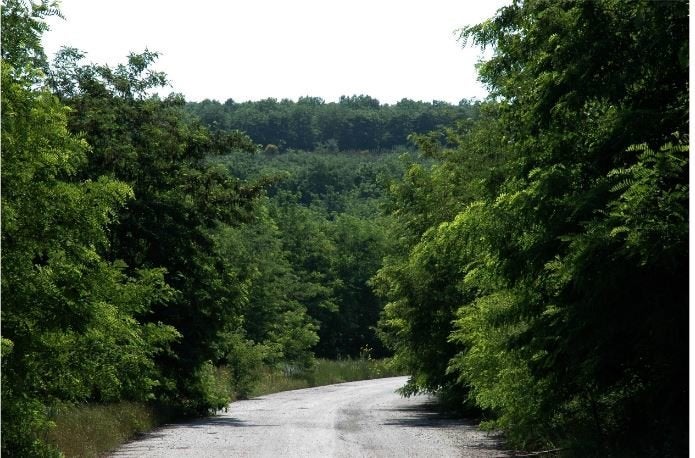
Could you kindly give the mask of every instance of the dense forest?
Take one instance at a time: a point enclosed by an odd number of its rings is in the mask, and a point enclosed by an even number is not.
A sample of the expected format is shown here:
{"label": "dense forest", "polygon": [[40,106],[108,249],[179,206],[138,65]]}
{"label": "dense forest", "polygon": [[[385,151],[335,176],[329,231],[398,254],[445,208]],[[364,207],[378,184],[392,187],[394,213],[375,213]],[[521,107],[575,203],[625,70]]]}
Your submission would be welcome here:
{"label": "dense forest", "polygon": [[689,146],[688,3],[604,0],[588,2],[517,1],[484,23],[463,29],[461,40],[492,49],[493,56],[479,67],[480,77],[492,91],[477,123],[448,131],[446,143],[421,138],[421,151],[437,161],[430,167],[414,165],[392,189],[390,206],[400,247],[396,256],[388,258],[374,280],[378,292],[389,301],[380,322],[386,342],[412,376],[405,392],[436,391],[471,409],[482,410],[486,426],[503,430],[509,443],[521,448],[554,449],[571,456],[684,456],[688,448],[688,157]]}
{"label": "dense forest", "polygon": [[178,417],[206,415],[248,394],[261,367],[307,370],[317,357],[393,356],[392,364],[412,375],[402,394],[435,393],[447,405],[483,421],[481,427],[502,431],[510,449],[547,450],[565,456],[684,456],[688,448],[688,262],[689,118],[688,3],[639,0],[598,0],[590,2],[514,1],[487,21],[461,29],[461,41],[491,50],[478,69],[491,94],[484,102],[430,103],[407,100],[388,106],[366,95],[346,96],[334,104],[315,97],[287,100],[187,102],[181,94],[153,95],[168,79],[154,69],[156,52],[134,53],[117,66],[88,64],[79,50],[65,47],[49,62],[40,44],[46,17],[61,14],[51,1],[31,5],[20,0],[2,0],[2,450],[6,456],[52,456],[58,453],[45,438],[59,406],[136,401]]}
{"label": "dense forest", "polygon": [[[303,304],[316,327],[319,340],[312,348],[316,356],[329,358],[354,357],[365,351],[378,358],[388,353],[374,331],[384,304],[368,284],[381,265],[382,258],[391,251],[393,244],[388,237],[388,217],[379,215],[384,202],[386,184],[403,173],[408,155],[387,154],[319,153],[292,152],[280,155],[270,154],[249,155],[243,152],[232,152],[224,155],[210,156],[210,162],[224,165],[237,178],[252,182],[263,180],[268,183],[266,195],[260,200],[257,208],[260,218],[240,230],[252,232],[246,237],[236,232],[224,234],[227,241],[249,238],[255,242],[245,256],[234,255],[243,265],[252,266],[257,263],[258,274],[266,277],[255,283],[257,290],[249,296],[252,308],[263,314],[272,301],[267,296],[269,288],[292,293],[289,298]],[[280,301],[289,299],[286,295],[274,299]],[[255,321],[250,315],[249,324]]]}

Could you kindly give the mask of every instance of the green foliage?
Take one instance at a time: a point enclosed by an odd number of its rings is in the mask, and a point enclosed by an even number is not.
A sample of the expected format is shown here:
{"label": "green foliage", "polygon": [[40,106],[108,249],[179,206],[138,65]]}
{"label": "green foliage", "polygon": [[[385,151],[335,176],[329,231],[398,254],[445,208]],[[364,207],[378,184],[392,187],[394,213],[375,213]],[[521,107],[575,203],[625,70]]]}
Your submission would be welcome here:
{"label": "green foliage", "polygon": [[[451,339],[466,349],[450,360],[449,372],[457,373],[461,382],[470,385],[475,403],[495,414],[495,420],[488,424],[506,430],[508,439],[520,447],[557,445],[589,448],[577,453],[597,453],[601,450],[628,450],[642,426],[633,424],[633,409],[646,409],[662,418],[650,424],[650,434],[660,434],[661,442],[652,441],[646,454],[678,452],[678,439],[662,429],[663,423],[678,411],[675,402],[685,391],[673,391],[683,380],[679,343],[685,337],[677,322],[685,318],[683,291],[657,286],[682,277],[686,261],[680,259],[687,246],[687,186],[683,167],[687,164],[687,145],[668,145],[655,152],[644,146],[630,147],[630,151],[641,152],[633,166],[611,170],[603,179],[615,195],[582,232],[564,237],[569,249],[546,264],[540,276],[509,288],[499,273],[500,260],[468,271],[461,281],[464,287],[476,286],[483,294],[461,309]],[[500,195],[488,218],[497,222],[514,210],[524,196]],[[475,234],[492,234],[503,229],[498,224],[486,228],[485,217],[470,228],[451,226],[459,240]],[[539,315],[528,313],[529,300],[539,300],[539,292],[544,292],[547,301]],[[498,241],[481,249],[474,257],[490,256],[489,249],[502,244]],[[653,338],[658,333],[671,336],[667,341]],[[471,216],[466,211],[456,218],[456,223]]]}
{"label": "green foliage", "polygon": [[[374,349],[375,355],[382,356],[386,353],[374,330],[382,304],[367,283],[380,265],[391,244],[386,235],[387,219],[378,215],[388,177],[396,176],[403,167],[395,155],[320,154],[301,152],[291,152],[281,155],[262,155],[250,156],[239,153],[211,159],[226,166],[237,176],[255,183],[264,180],[273,183],[268,192],[268,198],[258,210],[259,219],[253,224],[229,231],[221,238],[235,258],[244,260],[243,264],[258,269],[246,320],[254,330],[250,336],[257,342],[265,341],[267,365],[282,361],[276,354],[292,361],[311,340],[310,333],[300,332],[303,313],[311,317],[313,327],[320,339],[310,344],[319,357],[358,356],[361,347],[367,345]],[[273,331],[275,343],[259,332],[266,322],[291,323],[296,331],[290,332],[287,324],[282,324],[288,331]]]}
{"label": "green foliage", "polygon": [[459,374],[459,381],[472,387],[470,395],[477,405],[491,413],[493,419],[481,424],[487,428],[503,429],[507,434],[507,440],[522,448],[530,448],[552,444],[552,419],[544,418],[541,409],[541,401],[549,390],[546,382],[534,378],[523,353],[516,349],[509,349],[508,342],[527,331],[529,325],[523,321],[507,322],[504,316],[511,311],[516,303],[512,292],[500,291],[480,298],[468,306],[460,309],[451,340],[467,348],[466,352],[457,354],[450,362],[450,371]]}
{"label": "green foliage", "polygon": [[[184,112],[185,100],[175,93],[164,99],[149,94],[167,81],[164,74],[151,70],[157,53],[130,54],[126,63],[113,67],[81,64],[82,52],[64,48],[49,69],[40,46],[44,15],[59,14],[48,1],[34,6],[10,0],[3,5],[2,128],[3,157],[2,178],[2,299],[2,453],[13,457],[57,454],[45,440],[53,435],[57,412],[83,403],[113,405],[123,401],[149,402],[171,415],[208,413],[249,392],[262,362],[310,365],[316,336],[303,305],[281,296],[282,289],[294,280],[287,263],[273,267],[272,257],[283,253],[269,219],[255,219],[256,201],[266,183],[242,183],[221,167],[208,163],[206,156],[234,150],[255,153],[259,146],[238,130],[211,133]],[[242,243],[232,250],[221,238],[241,235]],[[263,297],[265,285],[277,292]],[[106,437],[114,437],[108,425],[103,428]],[[255,249],[271,257],[261,261]]]}
{"label": "green foliage", "polygon": [[266,200],[259,202],[256,221],[239,227],[226,227],[221,229],[216,236],[219,253],[226,258],[234,260],[243,277],[248,278],[248,300],[244,313],[244,327],[248,338],[260,346],[261,358],[268,366],[283,363],[306,365],[310,363],[312,355],[309,350],[316,342],[318,338],[315,332],[315,328],[307,316],[306,306],[299,302],[295,296],[302,286],[293,272],[281,242],[279,228],[269,214]]}
{"label": "green foliage", "polygon": [[456,354],[458,348],[448,340],[457,307],[472,298],[472,293],[458,286],[462,276],[474,260],[471,249],[481,241],[474,238],[464,244],[456,237],[442,238],[440,234],[448,221],[467,208],[475,197],[488,188],[495,188],[503,155],[484,149],[493,143],[488,139],[498,129],[494,107],[483,107],[483,121],[473,126],[465,124],[415,139],[430,161],[410,165],[402,179],[391,184],[389,201],[385,209],[394,217],[390,230],[397,243],[396,247],[372,281],[376,291],[387,300],[380,322],[381,338],[395,352],[394,362],[413,376],[403,392],[409,394],[425,391],[438,391],[447,397],[465,398],[466,387],[458,385],[455,377],[446,371],[449,359]]}
{"label": "green foliage", "polygon": [[47,66],[46,57],[41,44],[41,34],[49,29],[43,21],[44,18],[52,16],[61,16],[56,1],[45,0],[35,3],[27,3],[21,0],[3,0],[2,26],[3,32],[1,39],[2,59],[12,64],[14,72],[30,78],[36,82],[36,74],[32,77],[26,73],[32,74],[37,68],[45,70]]}
{"label": "green foliage", "polygon": [[65,108],[45,89],[33,87],[34,78],[13,70],[13,61],[2,61],[2,132],[3,154],[2,183],[2,261],[2,328],[3,338],[2,383],[3,453],[20,456],[49,453],[41,439],[50,426],[48,411],[58,401],[109,401],[121,398],[148,399],[158,383],[158,371],[152,359],[178,337],[176,329],[159,323],[145,324],[133,318],[155,304],[167,300],[173,293],[163,281],[163,271],[155,269],[138,269],[127,273],[121,261],[109,261],[101,255],[108,248],[107,227],[116,221],[118,211],[133,195],[131,187],[124,183],[100,175],[85,181],[73,180],[87,162],[88,145],[68,131]]}
{"label": "green foliage", "polygon": [[[82,64],[82,52],[64,48],[49,69],[40,45],[44,16],[59,14],[51,1],[34,5],[6,0],[2,10],[2,298],[2,453],[11,456],[56,455],[46,439],[56,432],[54,420],[80,403],[152,402],[162,410],[185,415],[207,414],[257,390],[259,374],[285,372],[285,384],[339,381],[388,373],[370,359],[386,352],[376,339],[375,320],[381,311],[378,333],[394,355],[394,366],[413,375],[403,393],[435,392],[486,417],[486,427],[503,429],[514,448],[554,447],[576,456],[680,456],[687,446],[688,188],[688,31],[687,3],[604,0],[589,2],[515,1],[486,22],[462,29],[462,38],[492,49],[491,57],[480,65],[480,75],[493,94],[484,104],[405,101],[389,107],[368,96],[343,97],[337,104],[315,99],[187,104],[181,95],[150,95],[168,80],[152,68],[158,54],[146,50],[115,67]],[[342,363],[351,375],[324,378],[311,352],[324,356],[362,356]],[[407,137],[420,148],[420,158],[373,153],[403,144]]]}
{"label": "green foliage", "polygon": [[148,95],[148,91],[166,83],[164,75],[149,68],[158,55],[148,52],[129,55],[128,62],[113,69],[106,66],[80,64],[81,54],[75,50],[65,49],[58,55],[51,79],[54,88],[73,109],[69,117],[70,128],[83,133],[97,154],[91,155],[84,178],[105,172],[132,185],[136,199],[119,215],[119,224],[112,229],[110,256],[125,260],[129,269],[164,268],[164,280],[176,291],[165,301],[154,305],[139,316],[150,323],[162,322],[175,328],[181,336],[169,353],[159,355],[157,362],[163,373],[164,380],[157,390],[157,400],[169,407],[178,406],[184,414],[201,413],[219,408],[224,397],[208,384],[210,365],[217,366],[232,357],[245,358],[244,349],[226,344],[229,335],[244,335],[243,320],[244,307],[248,300],[248,280],[217,248],[214,238],[220,228],[249,221],[258,188],[245,187],[221,168],[205,163],[207,153],[236,148],[255,153],[256,145],[238,131],[213,135],[185,115],[183,98],[173,94],[164,99]]}
{"label": "green foliage", "polygon": [[382,307],[382,301],[369,289],[368,282],[381,265],[382,257],[390,248],[386,233],[386,223],[383,219],[353,215],[347,212],[338,215],[332,220],[328,232],[336,247],[333,262],[336,276],[342,281],[335,289],[339,310],[337,314],[322,323],[324,328],[329,328],[330,332],[324,332],[316,353],[331,357],[349,356],[357,357],[364,348],[372,348],[377,356],[383,356],[385,352],[374,331]]}
{"label": "green foliage", "polygon": [[605,2],[515,2],[484,23],[464,29],[462,37],[493,48],[493,56],[480,66],[481,78],[490,86],[493,98],[487,103],[494,122],[469,126],[454,143],[452,153],[441,143],[452,136],[434,134],[415,137],[424,154],[436,161],[432,167],[414,166],[392,189],[394,229],[408,256],[390,258],[373,281],[388,301],[380,325],[386,341],[396,352],[395,360],[413,372],[409,391],[459,389],[461,403],[475,402],[491,420],[487,425],[504,429],[512,447],[560,447],[570,456],[680,456],[687,446],[687,366],[688,138],[687,65],[681,57],[687,44],[687,8],[680,2]]}
{"label": "green foliage", "polygon": [[477,102],[461,101],[458,106],[439,101],[421,102],[404,99],[393,105],[381,105],[378,100],[365,95],[341,97],[338,103],[326,103],[320,98],[302,97],[298,101],[269,99],[252,102],[237,103],[230,99],[223,104],[213,100],[187,103],[187,110],[200,118],[204,125],[215,131],[225,132],[234,129],[242,129],[257,141],[266,145],[266,151],[271,154],[293,149],[324,152],[388,150],[408,145],[407,136],[414,132],[425,133],[436,128],[449,125],[460,119],[474,118],[477,114]]}

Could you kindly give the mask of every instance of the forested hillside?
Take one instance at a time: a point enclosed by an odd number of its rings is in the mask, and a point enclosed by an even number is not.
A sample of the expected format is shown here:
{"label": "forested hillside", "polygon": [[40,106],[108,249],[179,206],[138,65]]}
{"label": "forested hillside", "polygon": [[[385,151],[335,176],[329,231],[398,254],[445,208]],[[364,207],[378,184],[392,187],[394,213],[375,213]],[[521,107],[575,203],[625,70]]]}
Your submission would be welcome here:
{"label": "forested hillside", "polygon": [[[380,214],[388,183],[403,173],[408,155],[388,154],[322,153],[293,152],[285,154],[262,154],[251,156],[240,151],[210,158],[211,162],[225,165],[234,176],[249,182],[269,181],[268,191],[258,208],[262,216],[244,229],[254,232],[255,245],[241,263],[245,265],[256,265],[259,275],[266,275],[265,279],[256,283],[258,291],[250,295],[251,307],[261,313],[269,306],[268,289],[284,291],[276,300],[292,300],[305,305],[308,314],[316,325],[319,341],[313,349],[316,356],[329,358],[354,357],[364,352],[381,358],[387,353],[374,331],[384,302],[374,294],[368,283],[381,265],[382,258],[391,251],[393,244],[388,238],[389,218]],[[231,233],[226,237],[230,242],[244,237]]]}
{"label": "forested hillside", "polygon": [[78,49],[65,48],[49,63],[40,44],[46,17],[60,14],[53,2],[2,1],[2,454],[9,456],[54,456],[59,454],[48,439],[58,411],[64,407],[137,402],[172,418],[207,415],[250,393],[262,370],[307,371],[321,358],[393,356],[393,365],[411,376],[402,394],[435,393],[450,408],[482,420],[482,427],[502,432],[510,450],[547,451],[563,456],[685,456],[688,448],[689,108],[688,3],[643,0],[515,1],[487,21],[461,29],[461,41],[490,51],[477,70],[491,94],[484,102],[420,102],[407,99],[390,106],[366,95],[346,96],[333,103],[321,99],[187,102],[182,94],[155,95],[169,80],[154,69],[158,53],[145,50],[114,66],[91,64]]}

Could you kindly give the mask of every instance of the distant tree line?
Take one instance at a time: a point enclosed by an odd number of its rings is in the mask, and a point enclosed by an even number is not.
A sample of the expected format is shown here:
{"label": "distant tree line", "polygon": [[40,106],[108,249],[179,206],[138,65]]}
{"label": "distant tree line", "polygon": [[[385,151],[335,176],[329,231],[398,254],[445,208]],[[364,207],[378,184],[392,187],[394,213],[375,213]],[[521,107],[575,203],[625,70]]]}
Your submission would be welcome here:
{"label": "distant tree line", "polygon": [[426,102],[404,99],[392,105],[382,104],[376,99],[367,95],[341,96],[340,101],[327,103],[319,97],[300,97],[298,101],[269,99],[238,103],[231,99],[223,103],[213,100],[186,103],[186,110],[198,116],[203,124],[214,131],[229,131],[238,129],[246,133],[257,142],[273,151],[275,147],[280,151],[295,149],[308,151],[369,150],[388,150],[410,144],[407,139],[411,133],[425,133],[440,127],[451,125],[458,120],[477,117],[478,102],[463,99],[457,106],[441,101]]}

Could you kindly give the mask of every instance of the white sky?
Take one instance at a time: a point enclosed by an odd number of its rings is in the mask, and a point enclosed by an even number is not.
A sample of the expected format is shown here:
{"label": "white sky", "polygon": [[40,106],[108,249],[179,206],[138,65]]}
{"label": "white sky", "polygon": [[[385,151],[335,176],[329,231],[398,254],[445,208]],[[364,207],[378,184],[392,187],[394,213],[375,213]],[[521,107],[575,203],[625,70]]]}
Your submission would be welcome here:
{"label": "white sky", "polygon": [[428,101],[435,99],[456,103],[463,98],[483,98],[487,92],[477,80],[474,66],[481,54],[480,50],[469,47],[463,49],[456,39],[455,29],[486,19],[509,0],[432,0],[428,1],[392,0],[231,0],[227,1],[199,0],[193,2],[154,0],[62,0],[61,10],[66,19],[50,18],[51,29],[42,40],[49,59],[62,45],[72,46],[86,52],[88,62],[113,65],[124,61],[128,53],[148,49],[162,54],[155,68],[168,74],[173,87],[162,92],[179,91],[192,101],[209,99],[244,101],[270,97],[295,99],[307,95],[321,97],[328,101],[336,101],[340,95],[367,94],[385,103],[393,103],[403,98]]}

